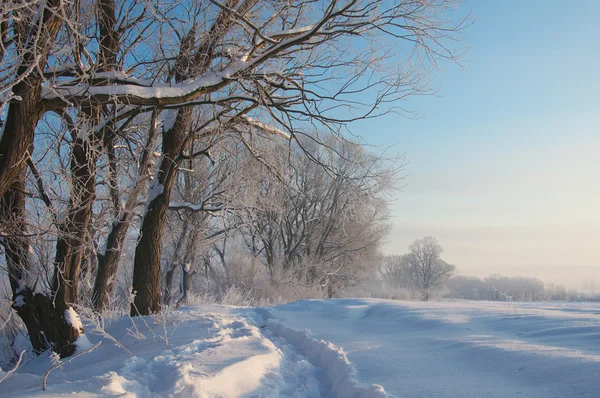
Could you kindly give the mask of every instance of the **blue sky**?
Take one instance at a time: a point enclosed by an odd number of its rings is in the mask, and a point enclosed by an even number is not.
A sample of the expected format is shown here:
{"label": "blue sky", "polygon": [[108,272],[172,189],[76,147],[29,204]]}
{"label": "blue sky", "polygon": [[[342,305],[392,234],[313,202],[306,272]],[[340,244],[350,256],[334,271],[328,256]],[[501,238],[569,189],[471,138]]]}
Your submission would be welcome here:
{"label": "blue sky", "polygon": [[470,48],[464,58],[465,68],[446,64],[436,79],[441,88],[435,96],[418,98],[410,103],[419,105],[421,118],[407,119],[391,115],[354,126],[353,131],[357,133],[368,124],[369,134],[361,134],[368,142],[379,145],[398,143],[396,149],[407,154],[405,186],[394,201],[394,227],[386,249],[389,254],[403,254],[411,240],[428,235],[436,236],[445,249],[444,259],[457,265],[462,274],[484,276],[491,273],[538,276],[548,281],[579,287],[584,280],[595,279],[600,287],[600,75],[600,2],[594,1],[468,1],[460,7],[474,11],[478,22],[468,29],[466,43]]}

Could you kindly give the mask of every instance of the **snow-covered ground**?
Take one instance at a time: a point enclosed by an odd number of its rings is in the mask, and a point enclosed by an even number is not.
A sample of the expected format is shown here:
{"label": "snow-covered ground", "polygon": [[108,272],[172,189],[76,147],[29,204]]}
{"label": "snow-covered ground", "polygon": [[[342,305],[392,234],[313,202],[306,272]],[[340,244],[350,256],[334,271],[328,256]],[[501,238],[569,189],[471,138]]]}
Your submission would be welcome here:
{"label": "snow-covered ground", "polygon": [[165,317],[121,319],[105,329],[134,355],[87,327],[88,337],[92,344],[103,341],[98,348],[50,372],[47,392],[42,392],[42,377],[54,361],[48,354],[30,361],[0,384],[0,396],[29,396],[216,397],[258,396],[333,397],[561,397],[600,397],[600,305],[580,303],[503,303],[459,301],[445,302],[405,302],[370,299],[339,299],[335,300],[305,300],[272,308],[238,308],[222,306],[187,307],[168,313]]}

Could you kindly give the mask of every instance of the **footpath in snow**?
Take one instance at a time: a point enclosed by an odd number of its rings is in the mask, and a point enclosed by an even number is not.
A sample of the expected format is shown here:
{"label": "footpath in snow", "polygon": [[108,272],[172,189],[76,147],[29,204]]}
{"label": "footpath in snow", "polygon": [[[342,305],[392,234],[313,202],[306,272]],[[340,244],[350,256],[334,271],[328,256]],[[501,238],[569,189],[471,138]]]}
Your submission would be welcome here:
{"label": "footpath in snow", "polygon": [[[57,362],[49,353],[28,361],[0,384],[0,396],[21,397],[43,396],[54,397],[73,395],[80,397],[113,396],[126,397],[340,397],[373,398],[387,396],[381,386],[359,386],[355,379],[355,372],[342,350],[328,343],[309,338],[306,333],[294,331],[271,323],[266,326],[268,311],[261,309],[248,309],[220,306],[184,308],[168,313],[163,317],[124,318],[106,328],[106,332],[120,343],[122,348],[87,324],[87,337],[93,343],[102,341],[101,346],[54,370],[48,378],[47,391],[42,391],[42,379],[45,372]],[[287,341],[288,334],[297,346]]]}
{"label": "footpath in snow", "polygon": [[160,317],[124,318],[106,327],[106,332],[120,342],[122,348],[87,324],[86,333],[92,344],[102,341],[101,346],[54,370],[48,378],[48,391],[42,392],[42,376],[55,361],[49,354],[27,360],[18,371],[0,384],[0,396],[21,397],[37,396],[204,397],[327,397],[370,398],[391,396],[406,397],[600,397],[600,306],[589,304],[515,304],[464,301],[424,303],[365,299],[339,299],[335,300],[305,300],[272,308],[239,308],[223,306],[186,307]]}

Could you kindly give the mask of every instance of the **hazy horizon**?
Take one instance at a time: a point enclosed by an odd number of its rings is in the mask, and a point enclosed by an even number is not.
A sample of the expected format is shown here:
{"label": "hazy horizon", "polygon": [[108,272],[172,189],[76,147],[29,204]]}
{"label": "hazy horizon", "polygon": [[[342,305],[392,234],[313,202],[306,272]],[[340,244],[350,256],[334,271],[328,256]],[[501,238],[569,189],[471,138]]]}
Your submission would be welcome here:
{"label": "hazy horizon", "polygon": [[600,12],[600,2],[583,1],[569,8],[559,1],[503,2],[499,3],[467,1],[463,8],[475,11],[478,22],[468,29],[466,43],[471,48],[465,57],[466,68],[448,67],[439,74],[440,91],[435,96],[419,98],[408,104],[420,107],[419,117],[411,119],[391,115],[358,125],[378,133],[363,134],[367,141],[382,146],[398,143],[394,149],[406,153],[405,178],[393,204],[393,229],[384,250],[386,254],[404,254],[412,240],[426,236],[436,237],[445,250],[442,258],[456,265],[462,275],[485,276],[490,274],[534,276],[546,282],[561,283],[579,290],[584,282],[594,281],[600,286],[600,101],[600,54],[597,50],[600,27],[595,19]]}

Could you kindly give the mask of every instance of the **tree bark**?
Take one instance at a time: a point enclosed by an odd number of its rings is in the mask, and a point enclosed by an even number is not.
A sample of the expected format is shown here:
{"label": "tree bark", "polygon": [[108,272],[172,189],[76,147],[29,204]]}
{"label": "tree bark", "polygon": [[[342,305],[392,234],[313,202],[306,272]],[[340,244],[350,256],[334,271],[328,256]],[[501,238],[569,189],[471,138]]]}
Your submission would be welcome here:
{"label": "tree bark", "polygon": [[172,258],[167,268],[164,292],[164,296],[163,301],[165,305],[169,305],[171,301],[173,289],[172,284],[175,271],[180,263],[179,259],[180,253],[181,248],[186,237],[188,232],[189,224],[189,219],[185,218],[179,238],[177,241]]}
{"label": "tree bark", "polygon": [[28,283],[29,261],[29,246],[25,216],[25,196],[24,192],[25,172],[25,164],[15,166],[19,173],[17,178],[6,193],[0,198],[0,209],[3,228],[2,234],[9,277],[12,292],[13,307],[24,323],[29,335],[31,343],[35,351],[39,353],[47,349],[54,340],[54,331],[51,325],[52,306],[48,297],[38,293],[34,294]]}
{"label": "tree bark", "polygon": [[92,215],[92,207],[95,197],[95,165],[96,157],[88,141],[80,138],[75,138],[72,143],[71,166],[71,185],[70,210],[61,235],[57,241],[55,259],[55,270],[53,282],[53,288],[55,308],[55,318],[59,321],[57,327],[57,352],[63,357],[72,355],[75,349],[74,343],[79,335],[79,331],[68,324],[64,318],[64,314],[71,304],[78,304],[78,287],[83,257],[86,247],[90,244],[89,227]]}
{"label": "tree bark", "polygon": [[182,274],[180,288],[180,297],[176,306],[184,305],[187,301],[190,289],[191,289],[191,278],[196,272],[193,268],[193,264],[195,261],[197,249],[198,228],[193,228],[188,237],[185,253],[181,266]]}
{"label": "tree bark", "polygon": [[39,41],[29,40],[27,38],[37,36],[36,26],[29,26],[29,21],[16,21],[14,30],[18,32],[17,38],[26,45],[21,64],[17,71],[17,77],[24,79],[13,87],[12,91],[15,96],[21,98],[10,103],[4,123],[4,133],[0,140],[0,196],[4,194],[19,176],[19,165],[25,162],[28,153],[32,152],[35,127],[43,114],[43,109],[39,104],[42,79],[36,71],[28,72],[30,66],[37,62],[40,68],[44,66],[48,57],[51,44],[55,41],[61,22],[59,9],[62,5],[62,0],[47,0],[41,19]]}
{"label": "tree bark", "polygon": [[103,252],[97,254],[97,271],[92,295],[92,299],[94,310],[101,313],[107,309],[110,303],[110,299],[114,290],[114,283],[122,250],[123,245],[132,216],[128,212],[122,215],[120,219],[114,222],[106,241],[106,247]]}
{"label": "tree bark", "polygon": [[163,133],[162,152],[162,159],[157,176],[151,184],[150,195],[148,199],[147,208],[140,230],[140,238],[136,247],[134,265],[133,285],[132,287],[135,297],[131,307],[131,316],[147,315],[161,311],[161,274],[160,269],[161,245],[164,223],[169,205],[171,191],[181,160],[180,154],[182,153],[192,111],[190,107],[179,109],[173,128]]}
{"label": "tree bark", "polygon": [[83,255],[86,247],[89,243],[89,225],[92,215],[92,207],[95,197],[95,157],[87,141],[77,138],[72,144],[71,167],[71,189],[70,208],[61,236],[57,242],[55,261],[55,297],[68,303],[78,303],[77,287],[79,279]]}

